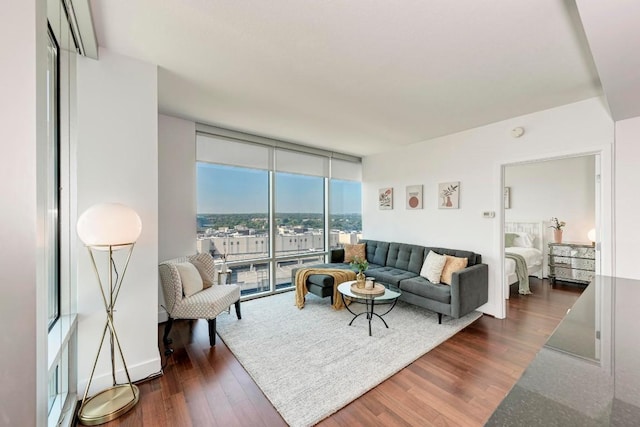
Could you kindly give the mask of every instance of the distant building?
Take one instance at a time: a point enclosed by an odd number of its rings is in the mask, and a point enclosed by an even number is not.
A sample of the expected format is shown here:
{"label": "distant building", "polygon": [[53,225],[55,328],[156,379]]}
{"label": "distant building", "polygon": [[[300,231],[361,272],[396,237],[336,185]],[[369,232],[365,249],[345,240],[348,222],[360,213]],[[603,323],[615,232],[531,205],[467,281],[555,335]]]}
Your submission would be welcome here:
{"label": "distant building", "polygon": [[[241,233],[236,232],[230,233],[215,233],[215,235],[202,235],[198,237],[197,246],[198,252],[209,252],[217,259],[223,254],[228,254],[231,260],[237,260],[264,257],[269,254],[269,236],[265,234],[246,234],[246,229]],[[281,227],[275,241],[276,255],[292,255],[324,251],[324,233],[320,230],[300,232],[296,234],[293,230]],[[348,244],[355,244],[362,237],[361,233],[352,232],[348,233],[332,230],[329,237],[329,247],[333,248]]]}
{"label": "distant building", "polygon": [[355,244],[362,238],[362,234],[360,233],[353,232],[349,233],[340,232],[338,235],[338,242],[340,245],[349,244]]}

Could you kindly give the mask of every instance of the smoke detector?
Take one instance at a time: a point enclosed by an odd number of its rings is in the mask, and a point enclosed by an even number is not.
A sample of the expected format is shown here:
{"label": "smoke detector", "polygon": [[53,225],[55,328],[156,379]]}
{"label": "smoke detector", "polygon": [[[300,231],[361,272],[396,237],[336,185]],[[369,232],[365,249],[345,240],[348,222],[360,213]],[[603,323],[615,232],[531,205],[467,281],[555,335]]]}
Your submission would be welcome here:
{"label": "smoke detector", "polygon": [[525,131],[523,127],[517,127],[511,130],[511,136],[515,138],[518,138],[524,135]]}

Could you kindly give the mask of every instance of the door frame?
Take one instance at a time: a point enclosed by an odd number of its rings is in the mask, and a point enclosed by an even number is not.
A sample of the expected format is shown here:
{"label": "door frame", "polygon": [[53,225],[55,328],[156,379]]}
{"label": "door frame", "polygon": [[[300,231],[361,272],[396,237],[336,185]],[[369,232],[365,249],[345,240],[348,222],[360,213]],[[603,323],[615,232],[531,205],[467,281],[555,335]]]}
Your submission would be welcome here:
{"label": "door frame", "polygon": [[539,156],[531,156],[502,162],[499,164],[498,177],[499,185],[497,193],[499,197],[499,210],[495,233],[498,237],[498,241],[500,265],[499,288],[495,294],[499,298],[498,311],[498,318],[506,318],[506,307],[504,245],[505,210],[503,192],[505,185],[505,167],[521,165],[546,161],[595,155],[596,171],[595,213],[596,231],[598,238],[596,249],[596,274],[614,276],[615,257],[613,241],[613,198],[614,190],[613,167],[613,145],[581,149]]}

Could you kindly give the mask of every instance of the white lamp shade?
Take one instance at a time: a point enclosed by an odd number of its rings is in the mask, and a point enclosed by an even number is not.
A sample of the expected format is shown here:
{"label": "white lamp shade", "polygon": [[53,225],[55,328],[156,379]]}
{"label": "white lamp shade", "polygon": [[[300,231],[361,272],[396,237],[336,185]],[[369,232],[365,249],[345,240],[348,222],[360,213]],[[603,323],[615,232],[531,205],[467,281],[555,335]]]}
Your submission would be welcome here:
{"label": "white lamp shade", "polygon": [[594,242],[596,241],[596,230],[594,229],[590,229],[587,235],[589,241]]}
{"label": "white lamp shade", "polygon": [[115,246],[128,244],[136,242],[141,233],[142,225],[139,215],[132,209],[122,204],[116,203],[103,203],[94,205],[81,214],[77,223],[77,231],[80,238],[86,246],[105,246],[110,245]]}

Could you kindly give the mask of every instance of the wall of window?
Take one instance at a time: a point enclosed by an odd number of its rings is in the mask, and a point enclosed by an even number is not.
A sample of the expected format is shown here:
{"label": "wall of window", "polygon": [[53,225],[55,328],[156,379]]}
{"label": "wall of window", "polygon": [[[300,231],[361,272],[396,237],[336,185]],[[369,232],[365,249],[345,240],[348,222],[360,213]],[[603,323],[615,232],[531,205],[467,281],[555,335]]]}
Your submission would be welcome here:
{"label": "wall of window", "polygon": [[361,183],[358,181],[339,179],[330,179],[330,192],[331,196],[330,207],[330,224],[331,236],[338,237],[330,239],[330,246],[332,249],[340,247],[346,244],[356,244],[362,237],[362,206]]}
{"label": "wall of window", "polygon": [[221,260],[226,257],[227,261],[266,258],[269,254],[269,171],[261,169],[197,162],[197,236],[202,250],[212,253],[215,259]]}
{"label": "wall of window", "polygon": [[[225,262],[231,270],[229,281],[241,285],[243,297],[275,292],[292,288],[291,273],[294,268],[324,262],[329,249],[349,241],[359,234],[361,203],[359,175],[360,167],[359,159],[340,160],[321,153],[297,151],[293,146],[281,147],[212,134],[199,133],[196,138],[197,214],[197,245],[199,252],[210,252],[219,266]],[[343,169],[348,170],[347,179],[331,178],[331,170],[334,165],[337,174]],[[329,211],[336,227],[329,226]],[[330,209],[334,199],[337,207]],[[345,208],[352,210],[345,216]]]}

